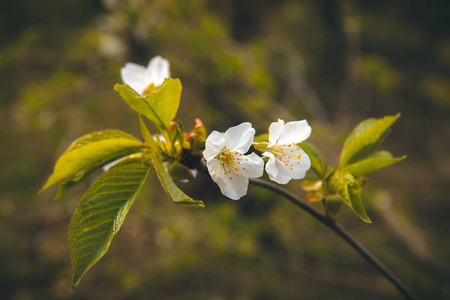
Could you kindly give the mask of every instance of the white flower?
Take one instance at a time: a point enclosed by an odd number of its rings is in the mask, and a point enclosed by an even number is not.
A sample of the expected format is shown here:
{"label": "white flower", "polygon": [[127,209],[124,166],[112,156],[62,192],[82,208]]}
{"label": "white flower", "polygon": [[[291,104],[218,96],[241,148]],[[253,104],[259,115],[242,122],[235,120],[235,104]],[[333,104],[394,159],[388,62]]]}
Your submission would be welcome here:
{"label": "white flower", "polygon": [[263,153],[263,156],[269,157],[269,159],[265,167],[270,179],[281,184],[286,184],[292,179],[301,179],[305,177],[305,173],[311,166],[311,162],[308,156],[297,144],[307,139],[311,133],[311,129],[306,120],[285,123],[283,120],[279,119],[278,122],[273,122],[269,128],[269,138],[268,151]]}
{"label": "white flower", "polygon": [[256,154],[244,155],[249,149],[252,144],[255,133],[255,129],[253,129],[251,123],[246,122],[237,126],[229,128],[225,133],[221,133],[214,131],[208,136],[203,154],[207,162],[207,168],[212,178],[219,186],[222,193],[226,196],[234,200],[238,200],[247,193],[249,178],[254,178],[261,177],[263,173],[264,161]]}
{"label": "white flower", "polygon": [[151,84],[156,88],[160,86],[163,82],[165,78],[170,78],[170,66],[168,60],[163,58],[160,56],[156,56],[151,59],[147,67],[142,66],[134,63],[126,63],[124,67],[121,69],[121,73],[122,81],[127,84],[143,97]]}

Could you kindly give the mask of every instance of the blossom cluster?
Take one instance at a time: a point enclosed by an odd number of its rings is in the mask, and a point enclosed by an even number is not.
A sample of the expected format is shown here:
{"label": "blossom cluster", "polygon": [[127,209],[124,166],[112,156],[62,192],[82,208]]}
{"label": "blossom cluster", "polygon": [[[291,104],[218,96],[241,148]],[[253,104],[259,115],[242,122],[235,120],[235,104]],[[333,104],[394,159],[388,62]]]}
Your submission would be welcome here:
{"label": "blossom cluster", "polygon": [[[208,136],[203,154],[206,161],[208,170],[212,178],[219,186],[222,193],[233,200],[237,200],[246,195],[250,178],[257,178],[263,176],[264,160],[255,153],[246,154],[252,145],[255,134],[255,130],[249,122],[245,122],[239,125],[229,128],[224,134],[214,131]],[[311,166],[311,161],[307,154],[297,145],[307,139],[311,133],[311,129],[306,120],[285,123],[280,119],[269,126],[269,142],[262,149],[262,156],[268,158],[265,169],[270,179],[280,184],[286,184],[292,179],[301,179],[305,177],[305,173]]]}
{"label": "blossom cluster", "polygon": [[[233,200],[237,200],[246,195],[250,178],[257,178],[263,176],[264,160],[254,152],[246,154],[254,143],[255,130],[249,122],[245,122],[239,125],[230,128],[224,133],[213,131],[207,138],[203,155],[207,163],[207,168],[211,177],[219,186],[222,193]],[[259,143],[257,149],[262,151],[262,156],[268,158],[265,167],[270,179],[280,184],[286,184],[292,179],[301,179],[305,177],[305,173],[311,166],[310,157],[297,145],[310,137],[311,129],[306,120],[289,122],[286,123],[280,119],[270,125],[268,143]],[[163,83],[164,79],[170,77],[170,66],[168,60],[157,56],[151,59],[147,67],[142,66],[132,63],[127,63],[121,70],[121,75],[123,82],[133,88],[139,95],[143,96],[155,90]]]}

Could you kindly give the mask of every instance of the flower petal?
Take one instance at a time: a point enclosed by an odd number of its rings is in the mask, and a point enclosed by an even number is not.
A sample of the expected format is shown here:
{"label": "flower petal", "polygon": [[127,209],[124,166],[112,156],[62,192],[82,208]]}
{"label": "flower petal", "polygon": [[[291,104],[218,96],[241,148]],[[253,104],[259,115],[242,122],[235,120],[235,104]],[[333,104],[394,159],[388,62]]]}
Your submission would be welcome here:
{"label": "flower petal", "polygon": [[276,181],[275,178],[277,177],[278,171],[277,167],[275,166],[276,162],[275,156],[270,152],[264,152],[262,156],[269,157],[269,159],[266,164],[265,169],[268,174],[270,179],[274,181]]}
{"label": "flower petal", "polygon": [[311,128],[308,124],[306,120],[296,121],[285,123],[283,129],[278,138],[278,144],[283,144],[298,143],[305,140],[310,136],[311,132]]}
{"label": "flower petal", "polygon": [[239,159],[238,163],[239,172],[240,176],[243,176],[249,178],[257,178],[262,176],[263,175],[264,165],[264,161],[255,153],[251,153],[250,155],[242,156]]}
{"label": "flower petal", "polygon": [[145,90],[149,85],[151,80],[149,76],[146,72],[146,70],[143,66],[133,63],[125,63],[125,67],[121,68],[121,77],[124,84],[128,84],[132,88],[139,94],[142,96]]}
{"label": "flower petal", "polygon": [[280,134],[282,131],[285,123],[282,119],[278,119],[278,121],[276,122],[271,123],[270,127],[269,128],[269,143],[268,147],[270,147],[276,144]]}
{"label": "flower petal", "polygon": [[221,133],[217,131],[213,131],[207,138],[205,144],[205,150],[203,151],[203,155],[206,160],[209,161],[213,159],[217,156],[220,152],[224,148],[226,140],[224,134]]}
{"label": "flower petal", "polygon": [[[277,159],[274,154],[270,153],[264,153],[265,156],[269,156],[269,160],[266,165],[266,171],[269,175],[270,179],[280,184],[286,184],[292,179],[301,179],[305,177],[307,171],[311,166],[311,162],[309,156],[301,149],[297,149],[297,147],[285,148],[285,153],[290,153],[293,155],[288,158],[282,157],[283,160]],[[296,158],[296,156],[300,156],[300,159]]]}
{"label": "flower petal", "polygon": [[169,78],[170,76],[170,65],[168,60],[163,58],[160,56],[156,56],[151,59],[149,63],[146,71],[151,79],[151,83],[152,83],[156,86],[160,86],[163,82],[165,78]]}
{"label": "flower petal", "polygon": [[217,183],[223,195],[224,195],[233,200],[238,200],[243,196],[247,194],[248,186],[248,179],[242,176],[231,176],[231,178],[227,175],[224,174],[221,163],[217,160],[212,160],[207,163],[207,167],[213,181]]}
{"label": "flower petal", "polygon": [[225,146],[231,149],[232,152],[236,151],[240,153],[246,153],[249,149],[252,144],[255,133],[255,130],[249,122],[245,122],[238,125],[230,128],[224,133],[225,139],[226,137],[226,142]]}

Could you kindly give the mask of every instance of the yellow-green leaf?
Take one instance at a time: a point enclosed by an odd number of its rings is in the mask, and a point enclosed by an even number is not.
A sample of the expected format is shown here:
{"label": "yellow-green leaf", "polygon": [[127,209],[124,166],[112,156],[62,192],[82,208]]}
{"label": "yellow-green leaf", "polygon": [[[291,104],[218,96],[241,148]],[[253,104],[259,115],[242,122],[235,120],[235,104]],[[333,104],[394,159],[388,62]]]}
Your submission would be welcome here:
{"label": "yellow-green leaf", "polygon": [[175,117],[178,109],[180,100],[182,87],[179,79],[166,78],[163,83],[156,91],[152,92],[145,96],[141,96],[134,91],[130,86],[126,85],[117,84],[113,87],[131,107],[139,113],[144,115],[158,127],[166,128]]}
{"label": "yellow-green leaf", "polygon": [[155,150],[158,149],[158,145],[157,144],[153,138],[144,122],[140,113],[139,116],[141,132],[145,141],[149,146]]}
{"label": "yellow-green leaf", "polygon": [[369,118],[359,123],[353,130],[349,136],[345,140],[343,148],[346,148],[351,141],[353,140],[370,127],[377,120],[374,118]]}
{"label": "yellow-green leaf", "polygon": [[348,165],[344,167],[343,172],[347,172],[351,174],[355,177],[363,176],[396,163],[406,158],[405,156],[398,158],[394,158],[389,152],[385,151],[379,151],[370,156],[369,156],[364,159],[352,164]]}
{"label": "yellow-green leaf", "polygon": [[94,132],[81,137],[73,142],[66,151],[58,159],[55,165],[53,173],[49,178],[41,191],[57,183],[62,182],[60,187],[59,196],[65,190],[98,168],[108,163],[117,159],[133,153],[139,152],[141,148],[141,142],[134,137],[126,133],[119,130],[103,130],[105,131]]}
{"label": "yellow-green leaf", "polygon": [[349,136],[346,141],[340,158],[340,165],[341,169],[348,165],[356,162],[371,154],[383,141],[393,123],[400,117],[400,114],[392,116],[387,116],[378,120],[369,119],[359,124]]}
{"label": "yellow-green leaf", "polygon": [[[325,179],[323,188],[326,199],[331,199],[336,200],[339,196],[345,204],[346,203],[355,213],[361,220],[367,223],[371,223],[370,217],[368,217],[361,199],[361,187],[351,174],[342,172],[335,168],[329,168],[327,175]],[[335,205],[333,205],[334,210]]]}
{"label": "yellow-green leaf", "polygon": [[124,161],[117,165],[112,167],[94,182],[82,199],[76,209],[69,226],[69,237],[71,257],[73,267],[72,290],[76,287],[83,276],[94,264],[102,258],[109,248],[113,238],[119,230],[130,208],[138,194],[149,172],[150,168],[143,163],[137,163],[133,158],[130,162]]}
{"label": "yellow-green leaf", "polygon": [[195,200],[189,197],[176,186],[172,180],[170,176],[166,171],[164,167],[159,153],[152,153],[152,161],[157,175],[167,195],[174,203],[178,205],[187,207],[204,208],[204,203],[200,200]]}
{"label": "yellow-green leaf", "polygon": [[356,213],[361,220],[367,223],[372,223],[372,222],[368,216],[365,209],[361,199],[361,188],[357,183],[351,174],[345,174],[346,181],[348,182],[348,186],[347,187],[351,205],[352,210]]}

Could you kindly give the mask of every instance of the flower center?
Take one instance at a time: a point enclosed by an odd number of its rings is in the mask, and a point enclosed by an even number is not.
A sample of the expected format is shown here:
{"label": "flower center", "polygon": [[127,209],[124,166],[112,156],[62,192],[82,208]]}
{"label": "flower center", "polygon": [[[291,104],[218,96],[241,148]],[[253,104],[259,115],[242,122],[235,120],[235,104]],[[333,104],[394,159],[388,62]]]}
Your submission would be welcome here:
{"label": "flower center", "polygon": [[296,145],[297,144],[290,143],[292,144],[285,144],[281,145],[277,144],[271,147],[270,151],[274,154],[276,160],[283,164],[287,167],[290,167],[290,170],[293,170],[294,164],[295,163],[300,164],[300,162],[301,154],[296,155],[295,152],[301,148]]}
{"label": "flower center", "polygon": [[157,90],[157,86],[156,86],[152,83],[144,90],[143,95],[147,95],[156,91]]}
{"label": "flower center", "polygon": [[248,161],[248,159],[244,157],[243,157],[242,153],[240,153],[236,151],[232,152],[229,148],[225,148],[218,154],[217,159],[220,161],[224,175],[228,176],[230,180],[231,179],[232,179],[234,174],[239,177],[239,169],[245,170],[245,167],[240,166],[241,162],[241,161],[245,160]]}

